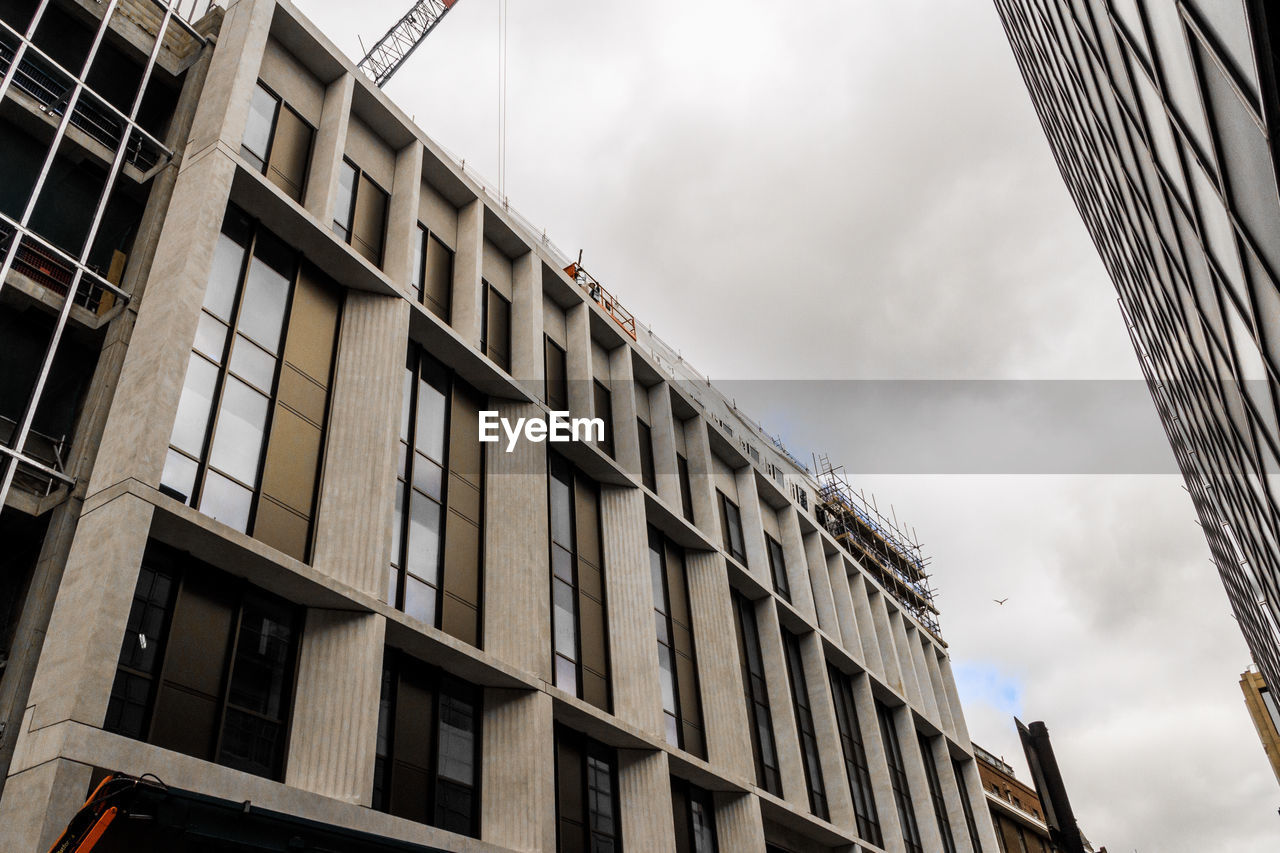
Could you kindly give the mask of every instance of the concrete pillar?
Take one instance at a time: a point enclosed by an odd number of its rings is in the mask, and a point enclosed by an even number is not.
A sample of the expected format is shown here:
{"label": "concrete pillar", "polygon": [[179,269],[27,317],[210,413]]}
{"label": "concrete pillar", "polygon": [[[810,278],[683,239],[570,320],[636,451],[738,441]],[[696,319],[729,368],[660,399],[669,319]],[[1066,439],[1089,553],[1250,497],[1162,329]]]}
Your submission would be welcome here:
{"label": "concrete pillar", "polygon": [[937,817],[932,805],[931,796],[912,711],[909,706],[901,706],[894,711],[897,733],[913,805],[923,849],[940,851],[944,849]]}
{"label": "concrete pillar", "polygon": [[971,745],[969,732],[956,686],[949,656],[943,655],[938,658],[944,688],[951,711],[951,715],[955,731],[955,740],[963,746]]}
{"label": "concrete pillar", "polygon": [[[982,851],[997,851],[1001,849],[987,803],[976,759],[968,759],[961,762],[961,771],[964,776],[965,786],[969,797],[970,809],[974,817],[974,823],[977,830]],[[975,851],[979,845],[975,844]]]}
{"label": "concrete pillar", "polygon": [[300,650],[290,734],[285,784],[349,803],[370,806],[374,777],[382,665],[385,637],[385,616],[340,610],[308,609]]}
{"label": "concrete pillar", "polygon": [[708,762],[732,776],[754,783],[755,773],[750,731],[752,724],[748,717],[735,625],[724,558],[716,552],[691,550],[685,554],[692,620],[697,653]]}
{"label": "concrete pillar", "polygon": [[385,599],[396,488],[395,474],[401,416],[409,316],[409,305],[399,298],[349,290],[343,310],[329,424],[326,431],[324,475],[321,482],[316,525],[317,536],[312,561],[316,569],[362,592]]}
{"label": "concrete pillar", "polygon": [[236,162],[217,150],[205,156],[184,159],[175,185],[174,200],[162,230],[147,285],[147,298],[142,302],[121,370],[120,380],[104,430],[93,474],[87,490],[88,497],[127,478],[158,487],[220,228],[226,209]]}
{"label": "concrete pillar", "polygon": [[338,178],[344,155],[355,81],[353,74],[344,74],[326,87],[319,126],[315,136],[304,199],[304,208],[326,227],[331,226],[338,188]]}
{"label": "concrete pillar", "polygon": [[744,793],[725,792],[714,794],[717,840],[722,851],[762,851],[766,845],[759,799],[752,794]]}
{"label": "concrete pillar", "polygon": [[232,152],[239,152],[248,118],[253,89],[256,85],[275,7],[275,0],[241,0],[228,8],[217,37],[217,45],[200,98],[201,104],[191,129],[187,154],[194,153],[221,142]]}
{"label": "concrete pillar", "polygon": [[485,209],[482,199],[477,199],[458,210],[457,247],[454,257],[451,317],[453,329],[469,344],[478,348],[482,335],[483,312],[482,271]]}
{"label": "concrete pillar", "polygon": [[779,620],[771,598],[764,598],[755,605],[778,760],[784,799],[801,812],[809,812],[809,805],[802,758]]}
{"label": "concrete pillar", "polygon": [[609,363],[615,460],[627,471],[640,479],[640,455],[635,394],[644,392],[637,385],[634,376],[634,368],[630,347],[623,345],[609,351]]}
{"label": "concrete pillar", "polygon": [[900,665],[895,640],[889,620],[884,593],[872,592],[869,597],[879,646],[884,667],[883,672],[883,680],[901,696],[906,697],[903,674]]}
{"label": "concrete pillar", "polygon": [[535,400],[543,397],[545,370],[543,343],[543,308],[541,278],[542,264],[536,253],[530,251],[512,261],[512,276],[513,298],[511,313],[512,376]]}
{"label": "concrete pillar", "polygon": [[852,678],[852,692],[863,739],[871,782],[885,848],[890,853],[903,853],[905,846],[903,842],[903,833],[889,774],[886,748],[880,729],[875,699],[872,691],[869,676],[864,676]]}
{"label": "concrete pillar", "polygon": [[618,750],[619,767],[618,778],[623,848],[661,853],[675,853],[674,823],[667,753],[662,751]]}
{"label": "concrete pillar", "polygon": [[747,567],[750,573],[768,589],[772,589],[773,585],[768,560],[763,530],[762,513],[754,468],[748,464],[735,470],[735,481],[742,524]]}
{"label": "concrete pillar", "polygon": [[805,562],[811,581],[819,627],[837,642],[841,642],[841,637],[828,570],[821,535],[815,531],[804,535]]}
{"label": "concrete pillar", "polygon": [[940,724],[941,715],[924,656],[924,650],[921,644],[923,640],[919,630],[907,624],[907,641],[910,649],[922,702],[921,708],[927,719]]}
{"label": "concrete pillar", "polygon": [[865,579],[859,571],[847,575],[854,607],[855,621],[858,628],[866,668],[878,674],[883,680],[885,673],[885,667],[876,633],[875,623]]}
{"label": "concrete pillar", "polygon": [[972,853],[972,849],[960,795],[952,765],[950,752],[945,737],[938,736],[928,740],[933,762],[936,768],[941,792],[945,803],[947,818],[957,850]]}
{"label": "concrete pillar", "polygon": [[86,765],[59,758],[19,772],[6,781],[4,798],[0,802],[0,850],[25,853],[48,850],[87,798],[93,768]]}
{"label": "concrete pillar", "polygon": [[889,609],[889,624],[892,630],[903,680],[904,696],[913,707],[923,710],[923,699],[915,669],[913,656],[911,652],[911,644],[906,634],[904,624],[905,618],[897,608]]}
{"label": "concrete pillar", "polygon": [[815,631],[799,638],[810,707],[819,751],[820,765],[827,797],[830,822],[841,827],[856,827],[856,819],[851,792],[845,770],[843,751],[821,638]]}
{"label": "concrete pillar", "polygon": [[805,618],[812,622],[817,620],[812,586],[807,568],[806,551],[797,511],[790,506],[778,514],[780,532],[792,604]]}
{"label": "concrete pillar", "polygon": [[[485,517],[501,521],[485,525],[484,605],[482,614],[485,650],[512,665],[551,682],[551,639],[549,534],[547,454],[544,445],[519,440],[510,454],[498,443],[488,445],[486,464]],[[492,401],[500,417],[511,419],[536,416],[542,411],[536,404]]]}
{"label": "concrete pillar", "polygon": [[586,302],[577,304],[566,310],[566,329],[567,335],[566,366],[569,408],[574,415],[580,417],[590,417],[594,415],[592,349],[592,341],[590,331],[590,310]]}
{"label": "concrete pillar", "polygon": [[664,738],[661,685],[656,646],[644,500],[640,489],[601,486],[601,521],[605,571],[613,708],[614,715],[660,739]]}
{"label": "concrete pillar", "polygon": [[489,688],[485,691],[482,754],[481,838],[488,843],[517,850],[556,850],[555,759],[553,705],[550,695],[540,691],[524,691]]}
{"label": "concrete pillar", "polygon": [[724,540],[720,525],[718,508],[716,502],[714,473],[706,421],[699,415],[684,422],[684,431],[690,471],[691,498],[696,526],[719,546]]}
{"label": "concrete pillar", "polygon": [[956,735],[954,721],[934,646],[928,640],[922,640],[925,665],[929,676],[929,680],[938,709],[940,724],[944,732],[948,734],[954,739]]}
{"label": "concrete pillar", "polygon": [[682,425],[675,423],[669,386],[664,380],[648,390],[657,492],[658,496],[672,508],[682,508],[683,503],[678,469],[675,430],[682,429]]}
{"label": "concrete pillar", "polygon": [[838,552],[826,556],[827,573],[831,586],[841,637],[841,644],[857,662],[865,666],[859,631],[857,627],[853,603],[843,556]]}
{"label": "concrete pillar", "polygon": [[423,146],[417,140],[397,152],[389,206],[383,265],[383,270],[392,281],[408,294],[410,290],[417,258],[419,201],[422,181]]}
{"label": "concrete pillar", "polygon": [[126,493],[84,514],[68,557],[28,702],[30,709],[18,738],[28,737],[27,733],[68,719],[98,728],[103,724],[119,658],[121,644],[152,519],[152,505]]}

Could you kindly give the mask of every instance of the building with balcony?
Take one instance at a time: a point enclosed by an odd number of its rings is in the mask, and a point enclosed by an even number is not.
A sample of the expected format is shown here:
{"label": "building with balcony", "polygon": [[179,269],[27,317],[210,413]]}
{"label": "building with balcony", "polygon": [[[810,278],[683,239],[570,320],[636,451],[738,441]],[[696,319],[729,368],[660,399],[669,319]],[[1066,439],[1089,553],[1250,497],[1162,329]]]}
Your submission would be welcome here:
{"label": "building with balcony", "polygon": [[1280,195],[1277,190],[1276,131],[1280,118],[1274,45],[1280,33],[1280,13],[1273,4],[1225,0],[1052,0],[997,0],[996,5],[1059,169],[1113,281],[1137,356],[1241,629],[1267,684],[1280,684],[1280,428],[1276,409],[1280,364]]}
{"label": "building with balcony", "polygon": [[[208,10],[145,0],[0,0],[0,171],[0,357],[0,534],[7,554],[0,566],[0,849],[45,851],[104,778],[148,779],[109,837],[127,850],[786,851],[997,851],[998,847],[919,548],[855,497],[830,463],[812,473],[634,320],[613,295],[492,194],[415,125],[288,1],[242,0]],[[480,441],[478,413],[544,418],[553,409],[604,421],[602,441],[505,446]]]}
{"label": "building with balcony", "polygon": [[1274,695],[1263,679],[1260,673],[1251,668],[1242,673],[1240,683],[1246,706],[1272,770],[1280,782],[1280,709],[1277,705]]}

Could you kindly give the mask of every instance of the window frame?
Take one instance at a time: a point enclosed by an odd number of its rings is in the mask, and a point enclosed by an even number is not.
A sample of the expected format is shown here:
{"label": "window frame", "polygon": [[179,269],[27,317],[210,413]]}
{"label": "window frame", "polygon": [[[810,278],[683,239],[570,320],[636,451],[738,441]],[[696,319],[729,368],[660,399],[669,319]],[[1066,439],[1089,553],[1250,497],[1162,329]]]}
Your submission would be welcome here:
{"label": "window frame", "polygon": [[830,816],[828,797],[823,776],[811,701],[808,690],[808,682],[804,668],[803,657],[799,636],[784,628],[781,629],[788,682],[793,707],[810,810],[814,815],[824,820],[829,820]]}
{"label": "window frame", "polygon": [[764,536],[766,541],[766,549],[774,592],[786,602],[791,603],[792,601],[786,562],[782,544],[766,532]]}
{"label": "window frame", "polygon": [[[747,558],[745,550],[745,533],[742,522],[740,507],[721,490],[717,488],[724,549],[726,553],[743,567],[747,566]],[[729,512],[730,507],[733,511],[731,517]],[[736,532],[736,541],[733,539]]]}
{"label": "window frame", "polygon": [[[777,735],[774,727],[768,691],[767,675],[764,668],[758,621],[755,612],[756,604],[737,590],[730,590],[734,613],[741,672],[750,728],[757,787],[777,796],[782,796],[781,771],[777,748]],[[773,758],[772,766],[764,759],[765,746],[760,737],[767,734],[769,741],[768,746]],[[758,668],[758,672],[754,671],[753,662]],[[749,624],[751,637],[747,636]]]}

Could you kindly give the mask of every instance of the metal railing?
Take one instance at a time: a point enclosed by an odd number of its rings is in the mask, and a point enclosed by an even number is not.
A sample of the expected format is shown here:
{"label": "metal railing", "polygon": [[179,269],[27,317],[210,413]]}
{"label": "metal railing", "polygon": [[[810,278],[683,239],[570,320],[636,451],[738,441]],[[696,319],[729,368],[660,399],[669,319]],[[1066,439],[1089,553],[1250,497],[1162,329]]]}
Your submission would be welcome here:
{"label": "metal railing", "polygon": [[[21,228],[12,220],[0,213],[0,258],[16,240],[12,270],[24,276],[56,294],[65,297],[70,290],[78,264],[68,255],[29,231]],[[88,267],[84,267],[82,285],[77,290],[74,303],[94,313],[99,313],[117,300],[128,301],[128,296],[124,291]]]}

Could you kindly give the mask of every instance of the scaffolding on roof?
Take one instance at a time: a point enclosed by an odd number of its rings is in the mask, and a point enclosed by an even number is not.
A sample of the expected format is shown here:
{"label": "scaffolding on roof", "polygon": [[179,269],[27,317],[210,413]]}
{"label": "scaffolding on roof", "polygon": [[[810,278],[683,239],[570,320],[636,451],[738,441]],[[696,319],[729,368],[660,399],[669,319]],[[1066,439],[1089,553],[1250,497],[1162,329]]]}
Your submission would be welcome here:
{"label": "scaffolding on roof", "polygon": [[922,555],[922,548],[913,530],[909,536],[896,518],[890,519],[880,512],[874,501],[853,490],[844,473],[843,466],[833,466],[827,454],[819,454],[813,457],[819,489],[817,508],[817,517],[842,546],[865,567],[887,592],[891,595],[936,638],[941,641],[938,614],[927,568],[929,560]]}

